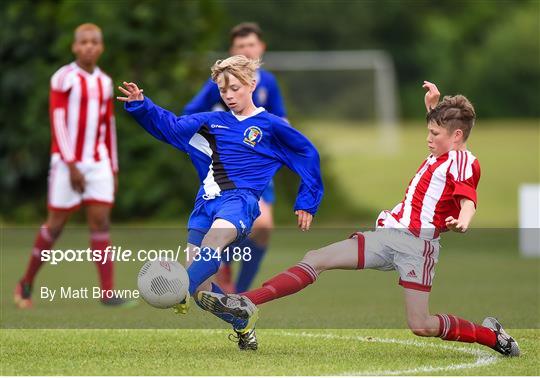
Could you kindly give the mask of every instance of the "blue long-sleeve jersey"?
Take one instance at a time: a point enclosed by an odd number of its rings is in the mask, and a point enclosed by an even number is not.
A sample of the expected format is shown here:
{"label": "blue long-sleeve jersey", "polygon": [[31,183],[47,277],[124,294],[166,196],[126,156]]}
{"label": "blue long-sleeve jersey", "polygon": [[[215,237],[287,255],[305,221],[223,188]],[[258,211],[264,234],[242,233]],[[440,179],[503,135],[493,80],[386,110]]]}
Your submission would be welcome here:
{"label": "blue long-sleeve jersey", "polygon": [[196,198],[213,198],[220,195],[222,191],[230,189],[250,189],[259,196],[277,171],[284,165],[288,167],[300,176],[301,182],[294,208],[294,210],[304,210],[315,215],[323,196],[323,185],[321,176],[319,155],[315,147],[307,138],[281,118],[259,108],[255,114],[246,118],[222,111],[199,113],[180,117],[154,104],[148,97],[143,100],[126,103],[125,108],[141,126],[157,139],[169,144],[188,154],[199,175],[201,187]]}
{"label": "blue long-sleeve jersey", "polygon": [[[282,118],[286,118],[286,111],[276,78],[271,73],[263,69],[257,69],[257,83],[255,91],[253,93],[253,98],[254,104],[258,107],[264,107],[270,113]],[[215,110],[218,106],[223,109],[227,109],[226,105],[222,102],[217,84],[209,78],[197,95],[187,104],[183,110],[183,115],[188,115]]]}

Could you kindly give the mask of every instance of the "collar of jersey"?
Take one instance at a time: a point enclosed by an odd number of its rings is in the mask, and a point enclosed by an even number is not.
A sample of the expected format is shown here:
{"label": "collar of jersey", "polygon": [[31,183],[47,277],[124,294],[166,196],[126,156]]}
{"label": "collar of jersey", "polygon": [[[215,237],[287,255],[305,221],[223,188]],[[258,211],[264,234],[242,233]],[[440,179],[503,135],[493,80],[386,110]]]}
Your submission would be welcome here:
{"label": "collar of jersey", "polygon": [[85,76],[92,77],[98,74],[100,70],[98,66],[97,65],[92,73],[90,73],[78,66],[76,62],[72,62],[72,65],[77,71]]}
{"label": "collar of jersey", "polygon": [[237,115],[231,110],[231,114],[239,121],[243,121],[260,113],[266,110],[265,109],[264,107],[258,107],[249,115],[245,116]]}

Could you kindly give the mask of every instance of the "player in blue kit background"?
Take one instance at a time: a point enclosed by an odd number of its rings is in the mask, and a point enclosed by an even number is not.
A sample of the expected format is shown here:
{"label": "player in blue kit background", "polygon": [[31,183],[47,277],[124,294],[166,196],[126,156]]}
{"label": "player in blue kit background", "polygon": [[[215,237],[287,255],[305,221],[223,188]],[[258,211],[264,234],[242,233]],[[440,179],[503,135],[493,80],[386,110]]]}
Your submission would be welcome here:
{"label": "player in blue kit background", "polygon": [[[235,283],[232,282],[231,260],[224,259],[216,277],[219,285],[225,292],[243,292],[249,289],[259,269],[260,264],[268,247],[271,231],[273,227],[273,205],[275,201],[274,184],[271,180],[269,184],[263,192],[259,204],[261,214],[253,224],[252,233],[238,246],[242,249],[246,247],[251,250],[251,259],[247,261],[242,260],[242,266]],[[230,50],[231,56],[238,55],[243,55],[250,59],[257,60],[261,59],[267,46],[262,38],[262,30],[257,23],[246,22],[237,25],[230,30]],[[255,106],[265,107],[266,111],[279,117],[286,119],[286,111],[276,79],[271,73],[259,67],[256,72],[256,87],[252,95]],[[210,78],[205,83],[200,91],[184,108],[183,114],[186,115],[215,110],[228,110],[227,106],[221,98],[217,84]]]}
{"label": "player in blue kit background", "polygon": [[[276,172],[285,165],[300,176],[301,182],[294,208],[299,227],[304,231],[309,229],[314,215],[318,210],[323,194],[319,154],[311,142],[281,118],[271,114],[261,107],[256,107],[251,97],[256,85],[255,75],[260,62],[238,55],[215,63],[212,69],[212,78],[218,85],[221,97],[231,112],[208,112],[178,117],[174,114],[156,105],[142,94],[143,90],[133,83],[126,83],[118,89],[126,96],[116,97],[125,103],[125,108],[141,126],[157,139],[170,144],[189,155],[197,171],[201,183],[188,224],[188,256],[189,294],[194,295],[197,291],[207,290],[222,293],[221,289],[209,280],[217,271],[221,262],[220,253],[233,242],[240,242],[248,235],[255,220],[260,214],[258,202],[262,193]],[[247,321],[226,314],[222,319],[231,323],[237,334],[239,349],[258,349],[254,326],[256,315]],[[185,313],[189,306],[189,296],[185,302],[176,307],[178,311]]]}

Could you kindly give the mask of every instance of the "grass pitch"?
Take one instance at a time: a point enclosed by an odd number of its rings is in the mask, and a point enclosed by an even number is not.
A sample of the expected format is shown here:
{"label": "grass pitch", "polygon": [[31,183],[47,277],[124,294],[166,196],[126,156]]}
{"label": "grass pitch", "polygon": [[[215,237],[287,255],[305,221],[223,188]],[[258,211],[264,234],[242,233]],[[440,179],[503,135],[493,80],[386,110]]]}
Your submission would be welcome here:
{"label": "grass pitch", "polygon": [[227,331],[221,330],[2,330],[2,374],[9,375],[201,375],[373,375],[381,374],[388,375],[538,375],[540,371],[538,365],[538,339],[540,335],[537,330],[511,330],[519,339],[524,353],[522,357],[512,359],[501,357],[488,349],[475,345],[443,342],[439,340],[414,338],[405,330],[266,330],[259,330],[260,350],[253,352],[239,352],[233,343],[227,340]]}
{"label": "grass pitch", "polygon": [[[448,235],[437,267],[431,301],[432,312],[448,312],[479,323],[487,315],[495,315],[519,342],[524,356],[514,359],[505,358],[485,347],[416,337],[406,329],[402,295],[395,272],[357,271],[334,271],[323,274],[316,283],[299,294],[261,306],[258,330],[260,349],[256,352],[241,352],[227,338],[229,331],[223,323],[194,306],[187,316],[179,317],[168,310],[158,310],[142,303],[136,308],[109,309],[99,305],[96,300],[75,301],[66,299],[52,302],[36,299],[34,308],[28,311],[18,311],[11,302],[11,292],[26,260],[31,233],[4,229],[2,259],[1,366],[3,375],[334,375],[342,374],[463,375],[539,375],[538,357],[540,353],[539,304],[540,271],[537,260],[522,260],[516,250],[517,239],[513,234],[499,230],[486,234]],[[277,230],[271,248],[256,284],[297,262],[306,250],[343,237],[345,230],[318,230],[308,234],[292,230]],[[35,286],[56,287],[69,284],[76,287],[95,285],[95,268],[92,263],[70,263],[44,267]],[[115,244],[127,246],[152,246],[151,240],[159,240],[166,245],[177,243],[182,230],[129,230],[117,228],[113,232]],[[118,263],[116,267],[118,288],[133,288],[140,263]],[[83,230],[70,230],[58,245],[65,247],[75,240],[84,243]]]}

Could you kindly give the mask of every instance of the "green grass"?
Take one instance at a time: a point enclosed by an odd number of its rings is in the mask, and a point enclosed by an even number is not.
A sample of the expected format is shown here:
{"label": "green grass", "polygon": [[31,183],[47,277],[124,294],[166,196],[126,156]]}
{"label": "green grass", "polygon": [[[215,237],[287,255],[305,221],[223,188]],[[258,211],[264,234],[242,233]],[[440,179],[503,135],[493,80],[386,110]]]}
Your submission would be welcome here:
{"label": "green grass", "polygon": [[504,358],[476,345],[447,343],[440,340],[412,339],[406,330],[368,330],[259,330],[260,348],[257,352],[238,352],[234,344],[227,340],[227,331],[221,330],[3,330],[1,335],[2,347],[2,374],[7,375],[196,375],[313,375],[372,374],[486,375],[538,375],[539,334],[537,330],[516,330],[512,332],[520,339],[524,354],[518,359]]}
{"label": "green grass", "polygon": [[[330,169],[346,196],[345,200],[357,209],[369,209],[376,214],[383,209],[389,209],[402,200],[408,183],[425,157],[429,154],[425,141],[427,134],[425,126],[421,121],[401,127],[397,152],[389,150],[375,128],[360,124],[337,121],[333,122],[304,122],[299,125],[302,129],[315,143],[327,159],[326,169]],[[484,121],[480,120],[472,132],[467,146],[480,161],[482,173],[478,190],[479,202],[478,212],[473,223],[473,227],[516,227],[518,223],[518,190],[520,183],[540,183],[540,136],[539,121]]]}
{"label": "green grass", "polygon": [[[402,295],[395,272],[357,271],[334,271],[323,274],[316,283],[299,294],[262,306],[259,327],[260,350],[254,353],[241,353],[227,338],[227,327],[195,306],[187,316],[179,317],[166,310],[158,310],[144,304],[132,309],[111,309],[100,306],[96,300],[63,300],[51,302],[36,299],[34,309],[27,311],[17,310],[11,302],[11,293],[27,258],[28,246],[35,230],[4,228],[1,258],[1,358],[3,375],[181,375],[312,375],[354,373],[448,374],[481,375],[537,375],[540,346],[540,324],[539,307],[540,268],[537,260],[522,260],[516,250],[517,234],[510,230],[474,231],[468,235],[447,234],[436,271],[431,301],[431,312],[448,312],[479,323],[487,315],[496,315],[518,340],[524,355],[517,359],[505,359],[484,347],[415,337],[406,329]],[[309,234],[283,228],[277,231],[257,283],[290,266],[300,259],[305,251],[342,238],[352,229],[317,229]],[[113,231],[115,245],[125,248],[172,248],[183,243],[184,230],[116,227]],[[53,288],[62,286],[85,287],[96,285],[95,267],[90,263],[81,262],[45,266],[36,283],[36,289],[43,285]],[[142,263],[130,262],[116,264],[118,288],[134,288],[136,272]],[[86,229],[68,229],[58,244],[59,249],[86,245]],[[211,364],[202,356],[212,356]]]}

